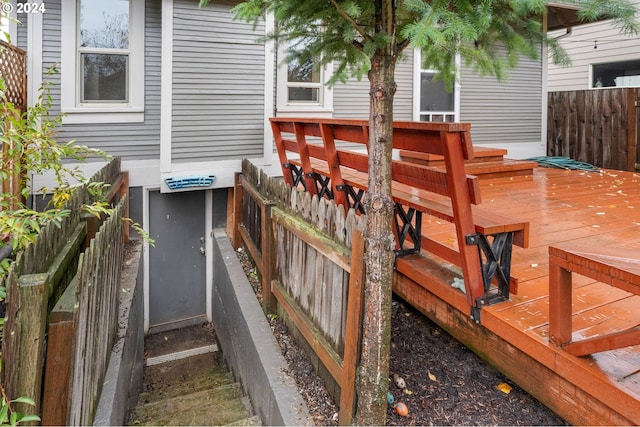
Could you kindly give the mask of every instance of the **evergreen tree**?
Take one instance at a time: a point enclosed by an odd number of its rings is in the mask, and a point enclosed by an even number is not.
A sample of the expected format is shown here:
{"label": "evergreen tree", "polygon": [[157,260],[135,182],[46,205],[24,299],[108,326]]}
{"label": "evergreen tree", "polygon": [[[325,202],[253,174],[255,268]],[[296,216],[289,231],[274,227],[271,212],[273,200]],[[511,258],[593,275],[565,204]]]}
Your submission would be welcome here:
{"label": "evergreen tree", "polygon": [[[542,0],[246,0],[233,10],[238,18],[256,23],[268,13],[275,14],[275,31],[265,37],[279,41],[296,40],[298,48],[290,51],[286,60],[303,64],[313,60],[322,65],[334,63],[334,73],[329,84],[345,80],[350,76],[363,77],[367,72],[370,86],[369,181],[365,208],[367,212],[365,306],[362,353],[358,377],[357,424],[384,424],[387,402],[392,283],[395,241],[392,230],[393,204],[391,193],[391,161],[393,130],[393,100],[396,89],[394,75],[396,64],[402,52],[409,46],[422,50],[423,61],[429,68],[439,70],[439,75],[450,87],[455,80],[456,55],[461,58],[461,63],[482,75],[492,75],[504,80],[509,69],[515,67],[522,56],[537,58],[541,43],[546,43],[556,62],[565,62],[567,58],[555,40],[548,38],[544,31],[543,20],[547,2]],[[579,17],[585,21],[610,18],[625,32],[636,32],[635,8],[625,0],[585,0],[576,2],[582,6]]]}

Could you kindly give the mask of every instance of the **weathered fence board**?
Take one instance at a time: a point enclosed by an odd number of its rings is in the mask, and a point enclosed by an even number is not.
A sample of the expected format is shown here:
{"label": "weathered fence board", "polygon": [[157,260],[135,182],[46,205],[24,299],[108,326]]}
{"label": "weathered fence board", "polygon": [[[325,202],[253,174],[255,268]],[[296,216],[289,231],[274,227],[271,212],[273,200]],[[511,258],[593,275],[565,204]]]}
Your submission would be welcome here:
{"label": "weathered fence board", "polygon": [[78,287],[79,273],[74,278],[53,308],[49,317],[49,339],[47,350],[44,380],[44,391],[56,390],[58,392],[49,392],[43,393],[42,410],[42,425],[66,425],[69,406],[69,390],[72,372],[72,359],[70,355],[75,332],[74,323],[74,317],[78,307],[76,297]]}
{"label": "weathered fence board", "polygon": [[118,293],[122,263],[124,234],[122,223],[126,202],[125,197],[117,207],[116,212],[105,221],[86,252],[82,254],[78,269],[79,273],[78,288],[76,293],[78,308],[74,313],[75,336],[73,342],[72,381],[68,425],[90,425],[92,421],[113,342],[117,329]]}
{"label": "weathered fence board", "polygon": [[[351,423],[355,408],[355,375],[359,353],[362,309],[364,242],[362,234],[366,217],[357,216],[354,209],[345,214],[344,209],[333,202],[286,186],[282,181],[270,178],[245,160],[243,164],[243,175],[236,180],[234,209],[242,208],[242,214],[233,213],[233,228],[238,230],[239,239],[244,242],[262,274],[274,279],[263,283],[263,294],[273,294],[281,308],[340,387],[340,424]],[[238,198],[242,194],[242,203]]]}
{"label": "weathered fence board", "polygon": [[567,156],[580,161],[588,162],[599,167],[622,170],[635,171],[638,162],[637,103],[640,99],[638,88],[610,88],[594,90],[550,92],[548,98],[547,156]]}

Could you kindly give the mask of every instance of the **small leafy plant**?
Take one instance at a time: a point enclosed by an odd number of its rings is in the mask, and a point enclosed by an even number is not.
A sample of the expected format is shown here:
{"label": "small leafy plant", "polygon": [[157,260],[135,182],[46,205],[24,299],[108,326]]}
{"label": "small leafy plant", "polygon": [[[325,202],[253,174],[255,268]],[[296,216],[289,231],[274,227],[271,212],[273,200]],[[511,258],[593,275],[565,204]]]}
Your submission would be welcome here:
{"label": "small leafy plant", "polygon": [[[0,276],[6,275],[10,264],[7,260],[10,254],[15,253],[32,243],[44,225],[50,222],[57,224],[71,213],[62,207],[77,186],[69,184],[73,180],[81,183],[87,181],[78,167],[68,167],[68,160],[83,161],[92,156],[104,159],[110,158],[104,152],[77,144],[73,141],[61,143],[56,140],[56,128],[61,124],[62,116],[50,116],[52,102],[50,76],[57,71],[55,66],[49,69],[42,84],[36,104],[29,107],[26,112],[22,112],[7,99],[5,83],[0,78],[0,142],[4,148],[0,162],[0,181],[12,183],[8,191],[6,184],[0,194],[0,251],[4,256],[0,262]],[[25,202],[32,191],[27,172],[32,173],[52,172],[56,184],[54,189],[43,188],[40,192],[52,194],[48,207],[42,211],[37,211],[28,207]],[[97,196],[102,187],[96,184],[92,187],[96,196],[94,204],[85,206],[86,210],[95,215],[95,209],[102,209],[105,213],[109,213],[104,203]],[[0,288],[0,297],[4,291]]]}
{"label": "small leafy plant", "polygon": [[26,405],[35,406],[33,399],[25,397],[20,397],[16,399],[10,400],[6,396],[4,388],[0,385],[1,400],[0,405],[0,426],[15,426],[25,422],[36,422],[40,421],[40,417],[36,415],[24,414],[13,409],[12,405],[21,403]]}

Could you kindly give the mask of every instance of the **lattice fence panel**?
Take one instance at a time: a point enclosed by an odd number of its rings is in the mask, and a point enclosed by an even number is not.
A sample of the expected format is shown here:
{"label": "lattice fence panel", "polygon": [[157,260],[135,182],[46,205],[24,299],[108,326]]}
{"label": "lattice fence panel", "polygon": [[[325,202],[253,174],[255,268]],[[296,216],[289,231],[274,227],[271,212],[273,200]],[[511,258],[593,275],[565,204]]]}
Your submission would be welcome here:
{"label": "lattice fence panel", "polygon": [[6,88],[5,91],[7,101],[11,102],[16,107],[25,112],[27,102],[26,61],[26,52],[5,42],[0,41],[0,77],[4,80]]}

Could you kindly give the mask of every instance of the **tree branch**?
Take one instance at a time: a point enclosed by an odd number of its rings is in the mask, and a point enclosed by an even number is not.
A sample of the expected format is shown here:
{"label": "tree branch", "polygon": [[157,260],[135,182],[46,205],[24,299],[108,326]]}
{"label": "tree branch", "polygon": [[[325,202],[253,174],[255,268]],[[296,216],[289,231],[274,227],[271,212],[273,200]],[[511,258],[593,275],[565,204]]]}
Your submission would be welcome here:
{"label": "tree branch", "polygon": [[331,2],[334,6],[336,10],[342,18],[346,21],[362,36],[365,41],[371,41],[371,39],[367,32],[340,7],[336,0],[331,0]]}
{"label": "tree branch", "polygon": [[410,39],[407,38],[398,43],[396,47],[396,52],[399,53],[403,51],[405,49],[410,45]]}

